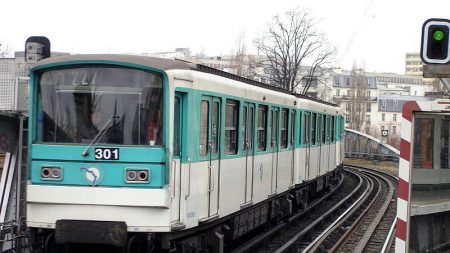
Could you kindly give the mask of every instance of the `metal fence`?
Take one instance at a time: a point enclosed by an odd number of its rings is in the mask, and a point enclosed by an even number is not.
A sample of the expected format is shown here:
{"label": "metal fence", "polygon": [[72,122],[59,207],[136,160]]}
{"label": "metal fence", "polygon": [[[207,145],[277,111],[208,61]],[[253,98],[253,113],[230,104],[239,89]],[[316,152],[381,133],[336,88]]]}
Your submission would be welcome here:
{"label": "metal fence", "polygon": [[381,161],[386,160],[398,162],[400,153],[397,149],[387,144],[383,143],[378,139],[366,134],[350,129],[345,129],[346,134],[345,141],[345,151],[346,157],[353,158],[369,160],[376,160]]}
{"label": "metal fence", "polygon": [[3,166],[0,171],[0,252],[29,252],[26,245],[28,241],[27,236],[27,232],[25,224],[25,196],[24,191],[26,183],[26,163],[22,162],[26,160],[26,147],[22,143],[27,140],[24,137],[24,128],[26,120],[25,116],[19,113],[12,113],[0,112],[0,152],[5,154]]}

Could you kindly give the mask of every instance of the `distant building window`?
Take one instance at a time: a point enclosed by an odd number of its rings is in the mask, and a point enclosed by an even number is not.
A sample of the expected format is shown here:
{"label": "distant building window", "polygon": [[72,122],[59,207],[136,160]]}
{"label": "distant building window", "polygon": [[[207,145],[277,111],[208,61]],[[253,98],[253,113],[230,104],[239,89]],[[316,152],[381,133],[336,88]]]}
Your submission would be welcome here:
{"label": "distant building window", "polygon": [[317,86],[318,82],[318,78],[316,77],[304,77],[302,80],[302,86],[318,87]]}
{"label": "distant building window", "polygon": [[339,96],[340,96],[340,89],[336,89],[336,95]]}
{"label": "distant building window", "polygon": [[350,86],[350,79],[348,76],[346,79],[346,85],[349,86]]}
{"label": "distant building window", "polygon": [[385,109],[386,107],[386,101],[385,100],[381,100],[381,108]]}
{"label": "distant building window", "polygon": [[382,113],[382,120],[384,123],[385,119],[385,113]]}
{"label": "distant building window", "polygon": [[334,79],[335,85],[338,86],[340,85],[339,78],[340,80],[339,76],[335,76]]}
{"label": "distant building window", "polygon": [[392,133],[395,134],[396,134],[397,130],[396,131],[397,127],[398,126],[392,126]]}
{"label": "distant building window", "polygon": [[399,101],[395,100],[393,102],[393,109],[396,110],[398,109],[398,102]]}
{"label": "distant building window", "polygon": [[367,91],[367,98],[370,99],[371,95],[371,91]]}
{"label": "distant building window", "polygon": [[369,104],[367,104],[366,112],[371,112],[371,105]]}
{"label": "distant building window", "polygon": [[396,122],[397,120],[397,114],[393,114],[393,121]]}

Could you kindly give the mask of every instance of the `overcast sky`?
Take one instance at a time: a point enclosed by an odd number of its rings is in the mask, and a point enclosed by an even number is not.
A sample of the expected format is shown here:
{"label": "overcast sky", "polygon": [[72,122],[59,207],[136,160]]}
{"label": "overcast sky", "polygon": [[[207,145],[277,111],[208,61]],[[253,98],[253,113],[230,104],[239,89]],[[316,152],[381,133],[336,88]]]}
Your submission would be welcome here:
{"label": "overcast sky", "polygon": [[420,36],[422,23],[428,18],[433,17],[450,18],[450,0],[295,0],[226,0],[222,1],[208,0],[176,0],[150,1],[80,0],[76,1],[52,0],[29,1],[21,0],[2,0],[0,20],[0,41],[16,51],[23,51],[25,38],[34,35],[42,35],[48,37],[52,44],[52,51],[76,53],[135,53],[171,51],[179,47],[188,47],[195,53],[203,50],[208,55],[227,55],[235,48],[238,35],[244,33],[250,48],[254,38],[263,31],[272,16],[297,8],[309,8],[312,16],[320,20],[319,29],[325,32],[329,40],[337,49],[335,65],[349,70],[353,63],[363,64],[368,71],[404,73],[405,52],[418,52],[420,48]]}

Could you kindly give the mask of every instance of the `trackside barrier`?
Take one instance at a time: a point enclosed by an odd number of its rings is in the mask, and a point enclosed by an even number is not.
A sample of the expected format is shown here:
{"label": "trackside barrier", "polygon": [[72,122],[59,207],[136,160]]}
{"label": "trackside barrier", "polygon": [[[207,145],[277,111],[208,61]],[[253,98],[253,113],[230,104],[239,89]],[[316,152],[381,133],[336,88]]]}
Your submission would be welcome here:
{"label": "trackside barrier", "polygon": [[346,157],[353,158],[371,160],[380,160],[378,161],[386,160],[398,162],[400,155],[400,151],[393,147],[387,144],[383,143],[378,139],[364,133],[350,129],[345,129],[345,153]]}
{"label": "trackside barrier", "polygon": [[22,174],[27,172],[22,165],[23,141],[23,133],[25,118],[22,114],[5,112],[0,112],[0,151],[4,156],[4,162],[0,174],[0,252],[26,252],[22,246],[21,240],[25,231],[25,227],[20,225],[24,220],[24,202],[22,188],[23,190],[23,179],[27,179]]}

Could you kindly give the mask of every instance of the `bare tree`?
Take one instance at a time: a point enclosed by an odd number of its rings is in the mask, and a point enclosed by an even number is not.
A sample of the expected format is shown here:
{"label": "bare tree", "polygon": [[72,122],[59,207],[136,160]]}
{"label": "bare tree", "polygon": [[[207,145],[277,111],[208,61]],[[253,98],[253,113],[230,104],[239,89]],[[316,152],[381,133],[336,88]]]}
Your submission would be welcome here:
{"label": "bare tree", "polygon": [[[302,79],[297,77],[302,71],[302,65],[307,65],[311,66],[310,71],[307,76],[315,76],[316,71],[329,61],[332,51],[325,41],[323,34],[317,31],[315,20],[309,16],[308,11],[300,11],[296,10],[294,11],[286,12],[284,16],[274,16],[263,35],[255,40],[255,44],[259,52],[266,56],[265,64],[269,71],[269,82],[280,87],[292,92],[299,84]],[[308,87],[302,91],[306,93]]]}
{"label": "bare tree", "polygon": [[9,49],[8,45],[5,45],[0,42],[0,58],[7,58],[9,55],[11,50]]}
{"label": "bare tree", "polygon": [[362,132],[366,119],[366,115],[368,103],[369,103],[366,97],[367,95],[367,80],[364,69],[358,69],[353,65],[350,77],[350,89],[348,111],[350,119],[350,128]]}
{"label": "bare tree", "polygon": [[235,73],[236,75],[245,76],[246,72],[245,74],[248,65],[247,56],[247,50],[245,37],[245,33],[241,32],[243,33],[240,33],[237,39],[236,48],[237,49],[233,50],[231,62],[232,68],[235,69]]}

